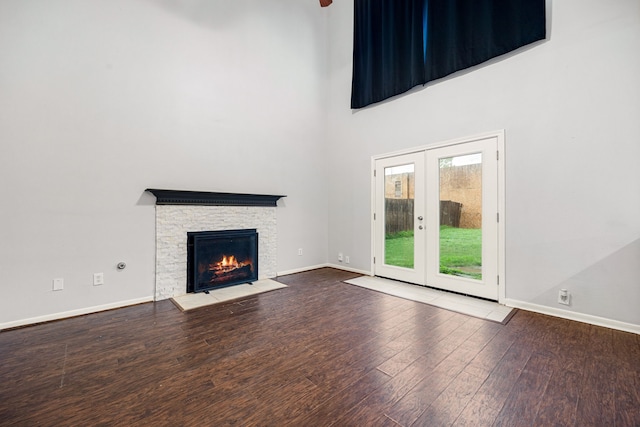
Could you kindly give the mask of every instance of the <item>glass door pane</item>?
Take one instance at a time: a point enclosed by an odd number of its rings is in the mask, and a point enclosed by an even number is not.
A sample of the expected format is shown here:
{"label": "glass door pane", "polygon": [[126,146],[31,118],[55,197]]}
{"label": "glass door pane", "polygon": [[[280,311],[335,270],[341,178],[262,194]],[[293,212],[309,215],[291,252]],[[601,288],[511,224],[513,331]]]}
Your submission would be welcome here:
{"label": "glass door pane", "polygon": [[482,153],[476,153],[459,156],[439,158],[439,273],[444,274],[478,280],[482,280]]}
{"label": "glass door pane", "polygon": [[384,221],[384,233],[385,239],[384,264],[389,265],[408,268],[414,268],[414,234],[415,168],[413,163],[404,165],[384,167]]}
{"label": "glass door pane", "polygon": [[373,225],[374,233],[374,246],[373,269],[375,275],[421,285],[425,284],[426,259],[425,200],[425,151],[377,159],[376,158],[373,171],[375,186]]}
{"label": "glass door pane", "polygon": [[427,149],[425,162],[426,178],[425,200],[426,262],[425,276],[427,286],[494,300],[498,299],[499,280],[498,275],[499,240],[498,225],[499,200],[498,135],[458,142],[454,144]]}

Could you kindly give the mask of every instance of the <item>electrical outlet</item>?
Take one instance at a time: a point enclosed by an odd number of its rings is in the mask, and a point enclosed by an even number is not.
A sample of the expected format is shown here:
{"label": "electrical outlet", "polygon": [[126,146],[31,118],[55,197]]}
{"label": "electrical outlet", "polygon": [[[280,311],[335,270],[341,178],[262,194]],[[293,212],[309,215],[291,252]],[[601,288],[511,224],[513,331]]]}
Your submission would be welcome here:
{"label": "electrical outlet", "polygon": [[93,278],[93,285],[96,286],[103,285],[104,283],[104,274],[102,273],[94,273]]}
{"label": "electrical outlet", "polygon": [[302,256],[303,254],[303,250],[304,249],[300,248],[298,250],[298,256]]}
{"label": "electrical outlet", "polygon": [[345,256],[345,261],[348,265],[350,262],[350,258],[349,256]]}
{"label": "electrical outlet", "polygon": [[54,278],[53,281],[53,291],[63,290],[64,286],[64,279],[62,278]]}
{"label": "electrical outlet", "polygon": [[340,253],[338,255],[338,261],[341,262],[343,261],[343,255],[344,254]]}
{"label": "electrical outlet", "polygon": [[560,291],[559,289],[558,302],[559,304],[568,305],[570,305],[571,296],[567,289],[561,289]]}

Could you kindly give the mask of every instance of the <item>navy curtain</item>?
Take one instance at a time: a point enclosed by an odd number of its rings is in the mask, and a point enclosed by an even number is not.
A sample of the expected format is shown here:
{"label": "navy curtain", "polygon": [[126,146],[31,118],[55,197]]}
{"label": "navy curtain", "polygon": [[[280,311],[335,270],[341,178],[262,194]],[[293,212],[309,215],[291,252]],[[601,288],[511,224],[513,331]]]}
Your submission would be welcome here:
{"label": "navy curtain", "polygon": [[352,85],[352,108],[358,108],[404,92],[423,82],[424,67],[423,44],[423,10],[424,0],[355,0],[353,81]]}
{"label": "navy curtain", "polygon": [[351,108],[360,108],[402,93],[414,87],[478,64],[546,37],[545,0],[355,0],[354,27],[353,70]]}

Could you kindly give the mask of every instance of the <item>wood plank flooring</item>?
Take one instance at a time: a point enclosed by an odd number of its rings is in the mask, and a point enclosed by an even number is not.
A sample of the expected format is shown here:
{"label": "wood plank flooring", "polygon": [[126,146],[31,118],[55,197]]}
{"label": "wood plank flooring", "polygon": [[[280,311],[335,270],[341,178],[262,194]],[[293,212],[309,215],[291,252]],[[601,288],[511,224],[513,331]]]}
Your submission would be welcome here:
{"label": "wood plank flooring", "polygon": [[23,328],[0,332],[0,426],[225,426],[618,426],[640,426],[640,338],[636,335],[519,310],[505,326],[342,283],[357,275],[327,268],[277,278],[289,287],[231,302],[183,313],[167,300]]}

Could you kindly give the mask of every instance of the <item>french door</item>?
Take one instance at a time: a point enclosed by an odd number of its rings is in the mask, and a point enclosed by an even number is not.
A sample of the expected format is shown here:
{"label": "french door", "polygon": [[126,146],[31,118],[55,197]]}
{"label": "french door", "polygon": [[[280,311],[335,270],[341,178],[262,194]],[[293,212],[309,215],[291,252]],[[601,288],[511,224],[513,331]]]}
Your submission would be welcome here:
{"label": "french door", "polygon": [[420,152],[386,158],[377,160],[375,166],[375,183],[376,193],[374,219],[375,248],[374,254],[375,275],[391,278],[421,285],[425,285],[425,205],[424,201],[425,191],[425,178],[424,171],[425,152]]}
{"label": "french door", "polygon": [[414,153],[375,160],[374,271],[376,275],[498,301],[499,227],[498,137],[489,137],[420,151]]}

